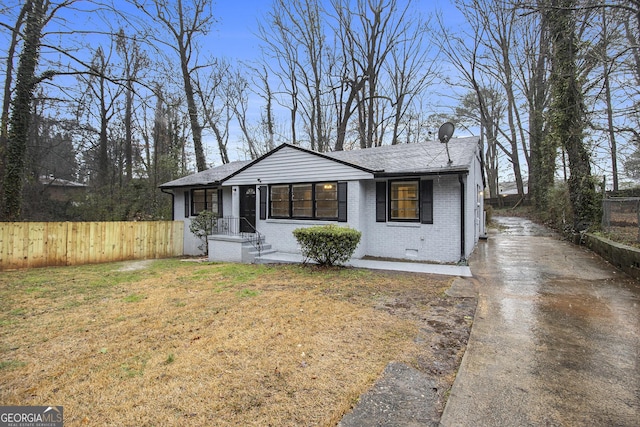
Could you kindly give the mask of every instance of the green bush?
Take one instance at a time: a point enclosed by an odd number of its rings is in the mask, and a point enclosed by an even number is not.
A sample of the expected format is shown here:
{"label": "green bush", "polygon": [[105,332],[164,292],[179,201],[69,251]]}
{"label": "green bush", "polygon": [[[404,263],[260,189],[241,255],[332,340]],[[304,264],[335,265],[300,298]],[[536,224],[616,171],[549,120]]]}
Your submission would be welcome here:
{"label": "green bush", "polygon": [[342,264],[350,259],[359,243],[361,236],[361,232],[347,227],[341,227],[334,225],[326,225],[295,229],[293,233],[301,247],[303,256],[307,259],[311,259],[321,265],[325,265],[329,266]]}
{"label": "green bush", "polygon": [[205,210],[200,212],[196,218],[192,219],[189,228],[192,233],[202,241],[202,244],[198,248],[203,251],[205,255],[208,255],[208,249],[207,236],[211,235],[217,224],[217,215],[210,211]]}

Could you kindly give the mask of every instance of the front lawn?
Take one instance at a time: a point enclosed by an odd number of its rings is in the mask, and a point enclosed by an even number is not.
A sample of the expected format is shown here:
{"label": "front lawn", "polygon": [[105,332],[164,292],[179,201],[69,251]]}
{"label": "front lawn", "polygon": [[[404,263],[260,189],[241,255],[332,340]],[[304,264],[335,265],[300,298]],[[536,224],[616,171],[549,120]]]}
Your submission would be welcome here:
{"label": "front lawn", "polygon": [[415,317],[395,313],[409,300],[414,312],[423,310],[451,284],[451,277],[297,266],[270,266],[182,262],[178,260],[160,260],[141,264],[119,263],[77,267],[35,269],[0,273],[0,405],[64,405],[65,425],[127,426],[156,425],[230,426],[249,425],[263,426],[334,425],[373,383],[390,360],[416,364],[419,358],[416,340],[420,323]]}

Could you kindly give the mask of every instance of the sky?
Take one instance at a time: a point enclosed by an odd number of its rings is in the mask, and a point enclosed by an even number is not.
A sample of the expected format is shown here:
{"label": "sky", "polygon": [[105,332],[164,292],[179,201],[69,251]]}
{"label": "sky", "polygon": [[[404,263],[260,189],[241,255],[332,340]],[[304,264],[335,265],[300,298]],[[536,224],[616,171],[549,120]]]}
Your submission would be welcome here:
{"label": "sky", "polygon": [[[202,41],[208,54],[224,58],[232,62],[257,60],[261,55],[259,46],[261,42],[256,34],[259,22],[271,8],[272,0],[213,0],[213,14],[217,21],[208,35]],[[66,20],[66,30],[72,31],[78,28],[84,28],[88,31],[94,30],[96,25],[106,24],[105,27],[118,24],[110,21],[108,17],[101,17],[86,12],[86,8],[92,8],[92,2],[79,2],[72,8],[62,9],[62,14]],[[426,16],[438,9],[444,10],[449,25],[456,25],[456,21],[461,19],[459,14],[448,0],[412,0],[412,9]],[[243,160],[246,156],[241,148],[240,133],[237,123],[233,120],[229,145],[229,153],[231,160]],[[203,135],[207,165],[215,166],[221,163],[215,140],[206,129]],[[259,117],[259,110],[263,103],[256,95],[252,120],[256,122]],[[115,7],[125,7],[125,3],[120,0],[112,0]],[[66,39],[69,35],[60,36],[60,43],[68,42]],[[466,136],[461,129],[456,131],[455,136]],[[408,0],[397,0],[400,6]],[[58,40],[54,37],[50,42],[55,44]],[[327,4],[330,0],[317,0]],[[86,43],[87,33],[82,33]],[[59,55],[49,50],[48,54]],[[65,30],[64,22],[61,30]],[[3,23],[6,19],[0,19]],[[45,48],[43,54],[47,53]]]}
{"label": "sky", "polygon": [[[210,34],[207,36],[206,43],[212,43],[210,47],[212,54],[232,60],[251,61],[260,57],[260,41],[256,35],[259,21],[271,9],[271,1],[267,0],[221,0],[214,3],[213,12],[218,20]],[[464,21],[457,9],[447,0],[412,0],[412,7],[418,12],[426,16],[440,9],[445,14],[448,25],[455,26]],[[203,135],[205,142],[209,148],[207,155],[207,162],[219,164],[219,159],[214,142]],[[230,150],[229,154],[232,160],[243,159],[243,154],[238,151]],[[459,128],[454,136],[467,136],[472,134]],[[230,139],[230,146],[235,143],[233,135]],[[329,0],[319,0],[328,4]],[[399,0],[400,5],[405,2],[403,0]]]}
{"label": "sky", "polygon": [[216,45],[214,52],[220,51],[221,56],[243,60],[250,60],[259,56],[258,39],[255,34],[260,17],[264,15],[270,7],[271,2],[263,0],[222,0],[215,3],[213,11],[219,20],[209,37]]}
{"label": "sky", "polygon": [[[223,56],[245,60],[256,58],[259,54],[258,45],[259,41],[256,35],[257,25],[259,21],[271,7],[271,0],[219,0],[214,3],[213,13],[219,19],[208,38],[214,43],[219,43],[216,49]],[[427,15],[441,9],[446,16],[447,24],[453,27],[461,24],[465,20],[449,0],[412,0],[414,10]],[[319,0],[324,4],[328,4],[329,0]],[[406,2],[399,0],[400,5]]]}

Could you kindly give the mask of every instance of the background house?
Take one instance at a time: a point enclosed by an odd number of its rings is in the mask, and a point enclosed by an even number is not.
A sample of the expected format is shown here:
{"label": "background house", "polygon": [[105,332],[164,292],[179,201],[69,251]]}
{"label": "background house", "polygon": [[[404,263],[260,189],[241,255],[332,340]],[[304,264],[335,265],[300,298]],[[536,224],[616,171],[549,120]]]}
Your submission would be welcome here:
{"label": "background house", "polygon": [[[483,183],[478,137],[452,139],[447,146],[435,141],[326,153],[319,153],[288,144],[283,144],[255,161],[231,163],[161,185],[162,190],[174,195],[174,219],[188,222],[202,209],[212,210],[220,215],[224,230],[210,239],[210,258],[234,261],[251,260],[232,248],[234,236],[259,234],[274,251],[297,254],[299,248],[292,232],[295,228],[332,223],[348,226],[362,231],[362,240],[353,257],[379,257],[448,263],[466,261],[484,230]],[[185,232],[185,252],[195,254],[199,243]]]}

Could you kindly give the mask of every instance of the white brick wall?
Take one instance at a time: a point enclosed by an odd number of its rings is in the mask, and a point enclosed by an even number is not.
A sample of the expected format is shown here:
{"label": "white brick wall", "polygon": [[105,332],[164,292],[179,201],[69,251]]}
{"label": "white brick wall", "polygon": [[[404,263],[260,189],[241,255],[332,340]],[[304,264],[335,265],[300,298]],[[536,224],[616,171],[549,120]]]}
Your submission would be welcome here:
{"label": "white brick wall", "polygon": [[[277,251],[296,253],[301,251],[292,233],[295,228],[318,225],[325,225],[331,223],[362,230],[362,239],[353,257],[360,258],[366,255],[372,256],[438,262],[457,262],[460,258],[460,186],[456,175],[450,176],[434,177],[434,224],[394,222],[379,223],[375,222],[375,204],[376,198],[374,181],[361,182],[355,181],[349,182],[348,193],[348,223],[320,221],[310,221],[271,219],[257,221],[257,228],[266,237],[266,242],[272,245]],[[473,206],[468,207],[473,213]]]}
{"label": "white brick wall", "polygon": [[[360,229],[360,224],[363,216],[359,214],[361,203],[361,194],[360,189],[361,185],[359,181],[349,181],[347,191],[348,197],[347,216],[348,222],[305,220],[270,219],[264,220],[257,219],[256,227],[265,237],[265,241],[270,244],[276,250],[289,253],[299,253],[300,249],[296,240],[292,233],[294,229],[319,225],[335,224],[341,226],[348,226],[355,229]],[[359,258],[365,255],[362,239],[360,244],[354,253],[354,257]]]}
{"label": "white brick wall", "polygon": [[[264,220],[256,219],[256,227],[275,250],[291,253],[299,253],[300,249],[292,233],[295,228],[319,225],[334,224],[351,227],[362,231],[362,239],[353,257],[373,256],[447,263],[459,261],[461,256],[460,243],[460,186],[457,175],[433,176],[434,186],[434,224],[428,224],[395,222],[377,223],[375,219],[376,194],[374,181],[349,181],[348,186],[348,222],[271,219]],[[475,246],[479,228],[475,220],[475,212],[481,212],[482,206],[478,207],[477,190],[476,184],[468,185],[469,179],[465,176],[465,205],[467,214],[466,227],[466,257],[470,254]],[[175,197],[175,220],[185,220],[184,250],[186,255],[198,255],[203,252],[197,247],[202,243],[188,232],[190,218],[184,218],[184,202],[183,191],[177,191]],[[224,216],[238,216],[238,212],[233,211],[232,206],[231,187],[225,187],[223,199]],[[472,175],[478,171],[472,170]]]}
{"label": "white brick wall", "polygon": [[367,217],[365,221],[366,227],[363,232],[367,237],[366,242],[366,255],[381,257],[401,258],[437,262],[457,262],[460,257],[460,233],[459,185],[456,176],[434,177],[434,224],[429,224],[394,222],[375,222],[375,182],[367,182],[365,186],[366,210]]}

